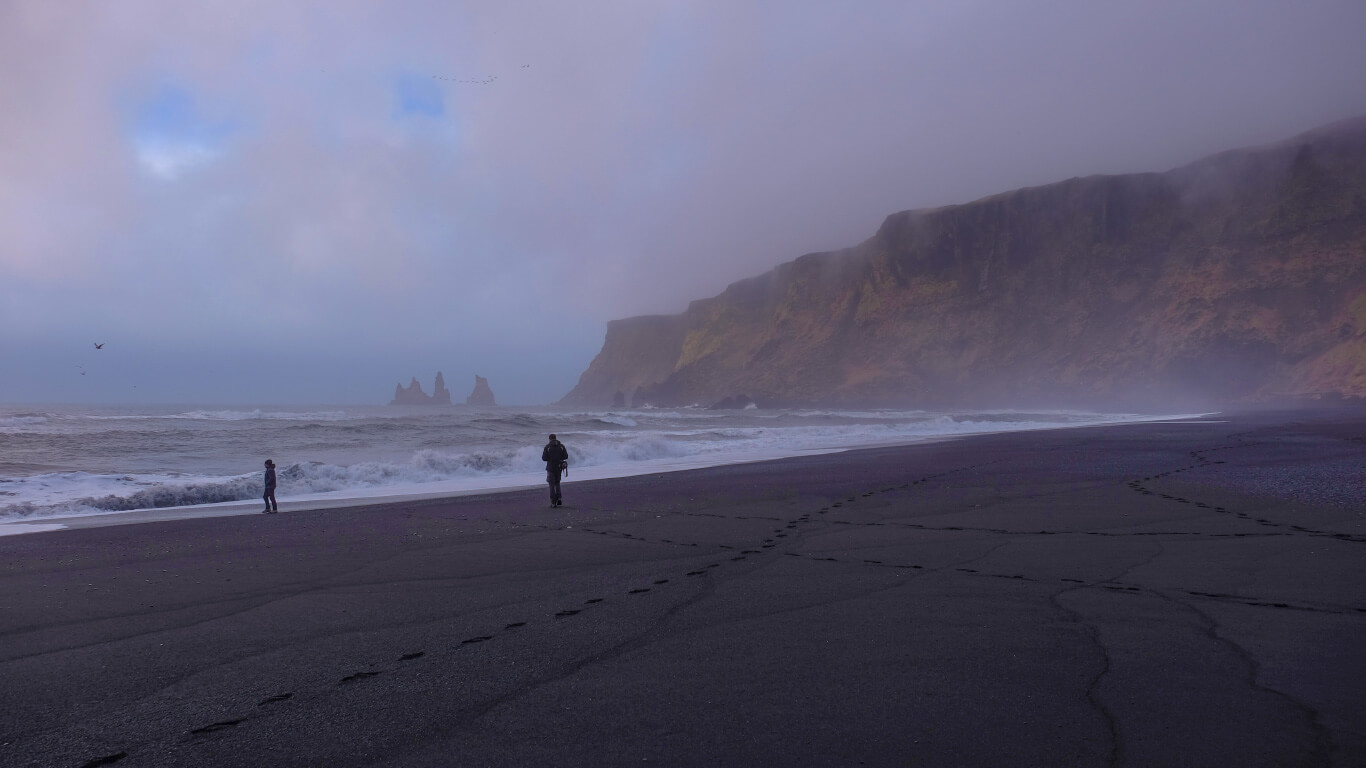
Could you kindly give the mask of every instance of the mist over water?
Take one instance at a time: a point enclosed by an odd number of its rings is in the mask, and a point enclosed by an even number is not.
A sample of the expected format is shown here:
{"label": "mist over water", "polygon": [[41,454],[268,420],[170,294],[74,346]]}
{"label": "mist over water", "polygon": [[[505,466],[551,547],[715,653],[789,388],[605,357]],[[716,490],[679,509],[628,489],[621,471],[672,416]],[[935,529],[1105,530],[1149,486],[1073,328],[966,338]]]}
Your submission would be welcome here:
{"label": "mist over water", "polygon": [[541,482],[544,466],[539,457],[548,433],[557,433],[570,449],[570,483],[587,471],[593,477],[610,477],[799,455],[864,446],[907,443],[934,437],[1150,420],[1155,416],[1057,411],[922,411],[778,410],[710,411],[701,409],[577,411],[550,408],[378,407],[105,407],[57,406],[49,407],[0,407],[0,521],[232,502],[260,498],[263,460],[273,458],[278,468],[281,501],[334,499],[501,488]]}

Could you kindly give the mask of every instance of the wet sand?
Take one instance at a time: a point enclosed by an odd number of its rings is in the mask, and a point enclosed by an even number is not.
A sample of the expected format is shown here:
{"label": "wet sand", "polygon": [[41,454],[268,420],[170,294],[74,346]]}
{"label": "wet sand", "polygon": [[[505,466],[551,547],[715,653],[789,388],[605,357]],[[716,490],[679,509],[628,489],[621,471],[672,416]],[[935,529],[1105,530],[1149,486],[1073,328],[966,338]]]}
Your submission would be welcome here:
{"label": "wet sand", "polygon": [[1131,765],[1366,765],[1366,414],[1239,414],[1219,423],[1149,424],[992,436],[613,480],[565,483],[565,508],[549,509],[543,490],[365,507],[88,528],[0,538],[0,764],[41,766],[280,765]]}

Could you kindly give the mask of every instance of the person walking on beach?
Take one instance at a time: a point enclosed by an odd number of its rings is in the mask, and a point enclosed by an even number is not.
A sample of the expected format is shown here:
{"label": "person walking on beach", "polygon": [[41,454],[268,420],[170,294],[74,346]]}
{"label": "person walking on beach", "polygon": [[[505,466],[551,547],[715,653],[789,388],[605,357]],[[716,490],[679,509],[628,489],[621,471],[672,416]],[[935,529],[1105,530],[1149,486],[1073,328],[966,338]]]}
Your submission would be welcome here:
{"label": "person walking on beach", "polygon": [[560,481],[562,471],[567,471],[568,461],[568,451],[552,432],[549,436],[549,441],[543,450],[542,460],[546,462],[547,482],[549,484],[552,506],[556,507],[561,506],[562,502]]}
{"label": "person walking on beach", "polygon": [[265,506],[264,513],[269,514],[278,512],[278,505],[275,498],[275,491],[277,483],[275,465],[273,460],[267,459],[265,462],[265,483],[264,496]]}

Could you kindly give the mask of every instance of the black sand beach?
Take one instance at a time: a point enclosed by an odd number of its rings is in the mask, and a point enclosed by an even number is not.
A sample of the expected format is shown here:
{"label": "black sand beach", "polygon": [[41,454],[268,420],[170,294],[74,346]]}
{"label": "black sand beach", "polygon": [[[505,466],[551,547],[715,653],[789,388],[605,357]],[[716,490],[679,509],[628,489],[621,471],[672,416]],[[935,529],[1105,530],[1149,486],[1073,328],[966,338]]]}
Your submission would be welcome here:
{"label": "black sand beach", "polygon": [[565,508],[550,509],[544,490],[382,506],[92,528],[0,538],[0,764],[42,766],[596,765],[1257,766],[1366,765],[1366,416],[1360,412],[1244,414],[1216,423],[1165,423],[992,436],[606,481],[565,483]]}

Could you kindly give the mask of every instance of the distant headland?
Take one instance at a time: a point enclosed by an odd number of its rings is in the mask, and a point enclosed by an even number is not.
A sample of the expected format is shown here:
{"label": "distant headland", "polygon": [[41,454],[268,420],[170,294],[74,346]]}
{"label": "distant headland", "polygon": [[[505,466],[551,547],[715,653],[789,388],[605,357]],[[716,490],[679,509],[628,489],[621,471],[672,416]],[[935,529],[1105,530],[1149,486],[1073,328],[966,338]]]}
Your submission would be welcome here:
{"label": "distant headland", "polygon": [[809,254],[695,302],[680,315],[636,317],[609,322],[603,348],[561,404],[577,406],[780,406],[989,407],[1069,406],[1159,408],[1288,399],[1366,399],[1366,116],[1321,128],[1277,144],[1225,152],[1165,173],[1092,176],[998,194],[965,204],[891,214],[871,239],[841,251]]}

